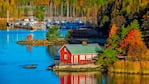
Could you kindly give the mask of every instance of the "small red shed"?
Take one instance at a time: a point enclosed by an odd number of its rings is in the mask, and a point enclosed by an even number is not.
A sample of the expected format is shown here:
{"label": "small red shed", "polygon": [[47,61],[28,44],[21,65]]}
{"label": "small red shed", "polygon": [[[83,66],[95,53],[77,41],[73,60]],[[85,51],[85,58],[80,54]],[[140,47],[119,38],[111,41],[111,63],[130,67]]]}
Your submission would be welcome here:
{"label": "small red shed", "polygon": [[29,35],[27,35],[26,38],[27,41],[31,41],[33,37],[33,35],[31,34]]}
{"label": "small red shed", "polygon": [[79,64],[83,63],[92,62],[94,58],[98,56],[103,50],[102,49],[98,44],[94,43],[95,44],[66,44],[61,47],[59,51],[60,55],[60,62],[63,63],[75,64]]}

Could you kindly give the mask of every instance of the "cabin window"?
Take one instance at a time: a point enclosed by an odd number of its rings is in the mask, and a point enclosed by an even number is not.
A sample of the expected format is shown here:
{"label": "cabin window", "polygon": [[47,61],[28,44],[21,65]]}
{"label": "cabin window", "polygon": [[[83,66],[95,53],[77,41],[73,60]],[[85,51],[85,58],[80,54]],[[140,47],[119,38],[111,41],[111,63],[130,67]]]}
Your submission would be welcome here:
{"label": "cabin window", "polygon": [[68,55],[66,54],[64,54],[64,59],[68,59]]}
{"label": "cabin window", "polygon": [[85,56],[84,55],[80,55],[80,60],[85,60]]}
{"label": "cabin window", "polygon": [[89,60],[91,59],[91,55],[86,55],[86,59]]}

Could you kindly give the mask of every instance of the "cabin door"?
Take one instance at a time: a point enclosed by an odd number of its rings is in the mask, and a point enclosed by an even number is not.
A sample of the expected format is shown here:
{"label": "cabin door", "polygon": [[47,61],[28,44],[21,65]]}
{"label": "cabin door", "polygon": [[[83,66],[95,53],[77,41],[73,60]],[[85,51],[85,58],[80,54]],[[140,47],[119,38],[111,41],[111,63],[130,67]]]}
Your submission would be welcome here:
{"label": "cabin door", "polygon": [[74,64],[78,64],[78,55],[74,55]]}

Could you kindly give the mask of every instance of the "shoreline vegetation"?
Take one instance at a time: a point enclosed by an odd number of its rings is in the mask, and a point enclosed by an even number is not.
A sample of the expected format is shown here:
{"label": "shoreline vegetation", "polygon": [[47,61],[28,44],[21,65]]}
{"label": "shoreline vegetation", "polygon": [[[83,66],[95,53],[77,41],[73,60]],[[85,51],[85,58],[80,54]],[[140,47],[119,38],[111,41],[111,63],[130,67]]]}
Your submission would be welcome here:
{"label": "shoreline vegetation", "polygon": [[7,21],[0,18],[0,30],[7,30],[7,26],[6,25]]}
{"label": "shoreline vegetation", "polygon": [[134,74],[138,74],[149,75],[149,67],[148,64],[149,66],[149,61],[137,61],[133,62],[135,61],[131,61],[125,60],[127,61],[123,60],[119,60],[121,61],[116,61],[114,64],[109,67],[109,72],[114,73],[119,73]]}

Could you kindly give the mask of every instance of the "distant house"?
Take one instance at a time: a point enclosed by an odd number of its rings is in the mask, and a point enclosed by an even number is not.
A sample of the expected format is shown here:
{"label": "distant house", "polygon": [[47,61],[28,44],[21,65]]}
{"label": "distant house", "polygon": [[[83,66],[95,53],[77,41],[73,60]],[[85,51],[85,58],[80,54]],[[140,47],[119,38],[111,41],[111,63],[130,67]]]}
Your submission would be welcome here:
{"label": "distant house", "polygon": [[98,55],[102,52],[102,48],[97,44],[95,43],[93,44],[66,44],[61,47],[59,51],[60,55],[60,62],[62,63],[77,64],[92,62],[95,57],[100,56]]}
{"label": "distant house", "polygon": [[127,55],[123,54],[118,54],[117,58],[118,57],[120,59],[126,59]]}
{"label": "distant house", "polygon": [[31,41],[33,37],[33,35],[31,34],[29,35],[27,35],[26,38],[27,41]]}

